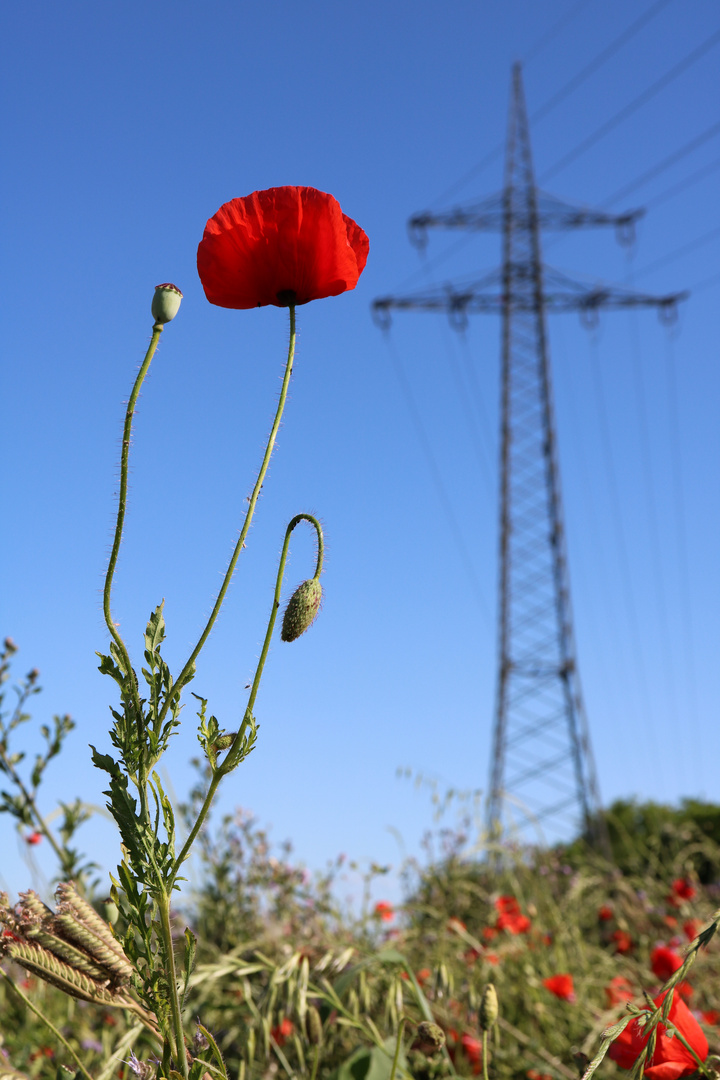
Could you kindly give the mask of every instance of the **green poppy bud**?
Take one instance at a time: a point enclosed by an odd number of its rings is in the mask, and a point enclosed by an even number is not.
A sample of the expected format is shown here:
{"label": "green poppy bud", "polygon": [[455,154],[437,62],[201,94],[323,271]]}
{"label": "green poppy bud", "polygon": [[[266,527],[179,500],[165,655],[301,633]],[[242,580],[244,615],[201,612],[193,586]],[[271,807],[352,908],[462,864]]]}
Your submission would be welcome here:
{"label": "green poppy bud", "polygon": [[321,1017],[318,1010],[315,1006],[309,1005],[307,1009],[305,1023],[307,1037],[310,1044],[316,1046],[321,1044],[323,1033]]}
{"label": "green poppy bud", "polygon": [[281,640],[290,642],[295,640],[308,629],[317,616],[322,598],[322,588],[319,578],[314,578],[302,582],[290,599],[284,614],[281,632]]}
{"label": "green poppy bud", "polygon": [[183,295],[181,291],[174,285],[170,283],[164,283],[156,286],[151,308],[151,312],[156,324],[164,325],[172,320],[178,312]]}
{"label": "green poppy bud", "polygon": [[488,983],[483,992],[480,1004],[478,1016],[480,1028],[484,1031],[489,1031],[497,1021],[499,1009],[496,989],[492,983]]}

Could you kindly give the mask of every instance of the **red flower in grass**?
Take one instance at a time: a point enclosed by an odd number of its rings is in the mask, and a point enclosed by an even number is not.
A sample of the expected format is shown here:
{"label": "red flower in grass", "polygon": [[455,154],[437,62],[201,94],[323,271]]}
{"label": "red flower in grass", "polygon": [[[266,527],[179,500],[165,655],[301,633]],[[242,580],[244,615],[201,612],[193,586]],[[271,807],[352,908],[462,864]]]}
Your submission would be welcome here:
{"label": "red flower in grass", "polygon": [[673,896],[681,901],[690,901],[697,895],[697,891],[689,879],[685,878],[680,878],[673,881],[671,887]]}
{"label": "red flower in grass", "polygon": [[518,935],[527,932],[531,926],[531,921],[527,916],[520,914],[500,914],[497,919],[496,926],[498,930],[506,930],[513,935]]}
{"label": "red flower in grass", "polygon": [[613,917],[613,910],[610,906],[606,905],[602,905],[598,910],[598,919],[601,921],[610,921]]}
{"label": "red flower in grass", "polygon": [[625,931],[618,929],[613,932],[611,936],[611,941],[615,944],[616,952],[623,955],[632,951],[633,947],[633,942],[630,934]]}
{"label": "red flower in grass", "polygon": [[576,1001],[576,997],[574,992],[573,977],[569,974],[557,974],[543,980],[543,986],[558,998],[572,1003]]}
{"label": "red flower in grass", "polygon": [[618,975],[612,978],[609,984],[604,990],[607,1008],[609,1009],[624,1002],[630,1001],[636,996],[634,992],[631,984],[627,978]]}
{"label": "red flower in grass", "polygon": [[683,960],[674,950],[667,946],[659,945],[652,950],[650,956],[651,969],[654,975],[663,981],[666,981],[682,966]]}
{"label": "red flower in grass", "polygon": [[293,1022],[287,1018],[284,1018],[279,1025],[275,1026],[271,1031],[271,1034],[277,1045],[281,1047],[285,1042],[288,1037],[292,1035],[293,1031]]}
{"label": "red flower in grass", "polygon": [[710,1026],[716,1026],[720,1021],[720,1011],[716,1010],[707,1010],[700,1013],[702,1020]]}
{"label": "red flower in grass", "polygon": [[509,914],[516,915],[521,913],[520,904],[514,896],[504,895],[499,897],[494,901],[494,905],[497,911],[501,914]]}
{"label": "red flower in grass", "polygon": [[461,1045],[464,1053],[471,1065],[473,1074],[478,1075],[482,1068],[482,1043],[478,1038],[465,1032],[461,1037]]}
{"label": "red flower in grass", "polygon": [[25,837],[26,843],[30,845],[34,846],[38,844],[42,841],[42,835],[39,831],[35,830]]}
{"label": "red flower in grass", "polygon": [[391,921],[394,917],[395,913],[393,905],[386,901],[380,901],[375,905],[374,912],[375,916],[386,922]]}
{"label": "red flower in grass", "polygon": [[[670,1037],[661,1022],[658,1026],[655,1048],[652,1059],[645,1064],[644,1073],[651,1080],[678,1080],[695,1072],[698,1066],[695,1057],[676,1037]],[[675,994],[669,1013],[669,1020],[682,1035],[688,1044],[702,1061],[708,1056],[709,1048],[704,1034],[686,1004]],[[649,1033],[641,1030],[638,1021],[634,1019],[610,1046],[609,1055],[621,1068],[631,1069],[649,1039]],[[664,993],[654,999],[654,1005],[660,1005],[665,997]]]}
{"label": "red flower in grass", "polygon": [[261,191],[225,203],[207,223],[197,256],[198,271],[207,299],[212,303],[226,308],[243,309],[266,305],[285,306],[337,295],[354,288],[365,266],[370,243],[363,230],[343,212],[334,197],[310,187],[285,186]]}
{"label": "red flower in grass", "polygon": [[683,923],[683,931],[688,941],[691,942],[697,937],[703,925],[702,920],[698,919],[690,919]]}

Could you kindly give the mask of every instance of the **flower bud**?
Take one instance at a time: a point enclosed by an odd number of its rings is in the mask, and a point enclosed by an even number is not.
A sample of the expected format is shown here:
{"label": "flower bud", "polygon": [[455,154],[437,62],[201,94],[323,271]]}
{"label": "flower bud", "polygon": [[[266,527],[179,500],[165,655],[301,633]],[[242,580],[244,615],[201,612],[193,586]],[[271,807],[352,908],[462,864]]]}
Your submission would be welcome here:
{"label": "flower bud", "polygon": [[229,749],[233,742],[237,734],[236,731],[218,736],[213,745],[215,750],[219,752]]}
{"label": "flower bud", "polygon": [[422,1022],[418,1024],[415,1040],[412,1045],[412,1049],[417,1050],[429,1057],[442,1048],[445,1044],[446,1038],[444,1030],[438,1025],[430,1022]]}
{"label": "flower bud", "polygon": [[478,1016],[480,1028],[484,1031],[489,1031],[495,1023],[498,1017],[499,1010],[496,989],[492,983],[488,983],[483,992],[480,1004]]}
{"label": "flower bud", "polygon": [[170,283],[164,283],[156,286],[151,308],[151,312],[156,324],[164,325],[172,320],[178,312],[183,295],[181,291],[174,285]]}
{"label": "flower bud", "polygon": [[306,1012],[305,1025],[308,1042],[312,1045],[316,1046],[321,1044],[323,1034],[321,1017],[317,1008],[313,1005],[309,1005]]}
{"label": "flower bud", "polygon": [[281,632],[281,640],[290,642],[295,640],[308,629],[317,616],[322,598],[322,588],[319,578],[314,578],[302,582],[290,599],[284,614]]}

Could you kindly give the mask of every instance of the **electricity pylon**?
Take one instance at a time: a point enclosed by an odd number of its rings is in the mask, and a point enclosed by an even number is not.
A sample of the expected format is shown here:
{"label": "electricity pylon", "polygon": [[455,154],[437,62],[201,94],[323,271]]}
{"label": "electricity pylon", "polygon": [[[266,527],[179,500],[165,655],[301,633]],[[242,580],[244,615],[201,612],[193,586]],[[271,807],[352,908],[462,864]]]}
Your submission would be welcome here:
{"label": "electricity pylon", "polygon": [[601,308],[654,307],[669,318],[686,293],[655,297],[612,287],[585,287],[542,264],[541,231],[613,225],[621,240],[630,241],[640,210],[614,215],[572,206],[536,189],[520,65],[515,65],[506,155],[505,185],[502,192],[476,204],[446,212],[416,214],[409,221],[411,239],[422,246],[431,227],[500,231],[503,238],[503,267],[468,286],[449,285],[408,296],[377,298],[372,313],[382,328],[389,325],[391,310],[445,311],[455,327],[462,328],[471,313],[494,313],[502,316],[500,559],[497,685],[487,826],[497,836],[514,816],[515,824],[541,823],[554,840],[578,826],[602,848],[606,848],[606,835],[599,812],[601,803],[577,667],[561,500],[545,313],[579,311],[585,320],[593,322]]}

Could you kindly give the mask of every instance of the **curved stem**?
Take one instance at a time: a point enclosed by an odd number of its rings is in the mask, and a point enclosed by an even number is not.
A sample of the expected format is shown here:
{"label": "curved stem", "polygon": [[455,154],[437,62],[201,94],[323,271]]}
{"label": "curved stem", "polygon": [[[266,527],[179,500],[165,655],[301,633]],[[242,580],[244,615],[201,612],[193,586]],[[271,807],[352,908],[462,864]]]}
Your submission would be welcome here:
{"label": "curved stem", "polygon": [[[249,505],[241,531],[212,611],[205,627],[194,649],[175,682],[174,689],[177,693],[181,690],[193,668],[194,664],[208,637],[217,618],[234,573],[237,562],[251,524],[257,502],[267,471],[282,417],[293,367],[296,337],[295,304],[289,306],[290,328],[288,355],[278,405],[259,473],[249,501]],[[159,715],[158,726],[162,724],[175,694],[171,693],[166,699]]]}
{"label": "curved stem", "polygon": [[92,1076],[87,1070],[69,1043],[62,1034],[44,1014],[34,1004],[22,991],[15,983],[11,977],[0,967],[0,973],[5,979],[14,992],[22,999],[24,1003],[49,1029],[71,1056],[82,1075],[88,1080],[93,1080]]}
{"label": "curved stem", "polygon": [[139,371],[127,405],[122,441],[120,485],[116,525],[112,548],[105,580],[103,598],[103,612],[108,629],[115,642],[124,662],[128,679],[132,685],[138,717],[138,723],[142,726],[142,712],[132,670],[128,651],[112,619],[110,607],[112,584],[122,538],[127,500],[128,472],[128,463],[134,411],[141,387],[147,373],[164,326],[155,322],[149,347]]}
{"label": "curved stem", "polygon": [[310,514],[302,513],[295,516],[290,522],[287,527],[276,578],[276,582],[271,612],[260,657],[257,666],[243,720],[224,761],[215,771],[197,818],[182,848],[173,865],[169,881],[171,886],[180,867],[188,855],[192,845],[204,822],[221,779],[235,767],[232,763],[233,756],[242,746],[259,687],[273,632],[279,606],[285,567],[291,534],[300,521],[307,521],[315,527],[318,545],[315,577],[319,577],[322,570],[324,553],[324,543],[322,529],[318,520]]}

